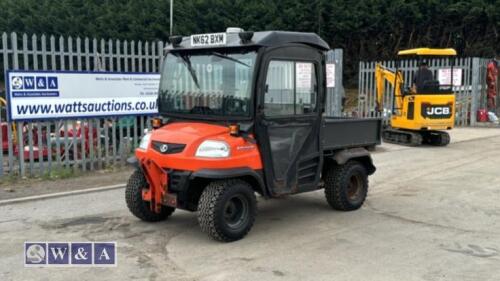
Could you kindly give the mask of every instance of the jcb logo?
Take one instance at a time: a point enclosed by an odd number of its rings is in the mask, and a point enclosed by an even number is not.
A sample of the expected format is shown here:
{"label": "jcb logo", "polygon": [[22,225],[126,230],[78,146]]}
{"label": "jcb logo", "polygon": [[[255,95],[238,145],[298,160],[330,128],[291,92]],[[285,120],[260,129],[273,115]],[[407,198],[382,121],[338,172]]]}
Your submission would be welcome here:
{"label": "jcb logo", "polygon": [[421,113],[423,117],[430,118],[450,118],[452,114],[452,108],[448,105],[438,105],[422,104],[422,108]]}
{"label": "jcb logo", "polygon": [[428,110],[426,111],[427,115],[449,115],[450,113],[450,108],[448,107],[431,107],[426,109]]}

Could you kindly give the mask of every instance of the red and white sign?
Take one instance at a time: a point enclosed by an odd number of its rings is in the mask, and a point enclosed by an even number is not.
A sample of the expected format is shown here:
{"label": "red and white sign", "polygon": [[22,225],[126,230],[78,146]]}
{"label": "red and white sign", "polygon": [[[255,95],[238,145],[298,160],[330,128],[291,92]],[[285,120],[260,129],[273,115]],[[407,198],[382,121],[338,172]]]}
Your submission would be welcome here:
{"label": "red and white sign", "polygon": [[312,84],[312,67],[313,67],[312,63],[296,63],[296,88],[301,89],[310,89]]}
{"label": "red and white sign", "polygon": [[335,86],[335,64],[331,63],[327,63],[326,66],[326,72],[327,84],[327,88],[334,88]]}
{"label": "red and white sign", "polygon": [[[439,69],[438,72],[438,76],[439,84],[442,85],[450,85],[451,83],[451,68],[445,68],[443,69]],[[463,69],[459,68],[454,68],[453,71],[453,86],[461,86],[462,84],[462,75]]]}

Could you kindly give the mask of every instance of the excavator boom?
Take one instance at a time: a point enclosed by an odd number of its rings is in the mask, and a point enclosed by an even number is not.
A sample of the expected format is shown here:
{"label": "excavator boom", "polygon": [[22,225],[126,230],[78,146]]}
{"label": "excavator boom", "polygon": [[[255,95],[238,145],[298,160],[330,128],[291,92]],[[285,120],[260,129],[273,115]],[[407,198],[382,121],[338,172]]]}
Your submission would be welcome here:
{"label": "excavator boom", "polygon": [[375,69],[375,73],[377,92],[377,110],[382,113],[384,106],[385,84],[385,80],[394,88],[395,108],[402,108],[403,100],[402,89],[404,81],[401,72],[399,71],[395,73],[386,68],[379,63],[377,63]]}

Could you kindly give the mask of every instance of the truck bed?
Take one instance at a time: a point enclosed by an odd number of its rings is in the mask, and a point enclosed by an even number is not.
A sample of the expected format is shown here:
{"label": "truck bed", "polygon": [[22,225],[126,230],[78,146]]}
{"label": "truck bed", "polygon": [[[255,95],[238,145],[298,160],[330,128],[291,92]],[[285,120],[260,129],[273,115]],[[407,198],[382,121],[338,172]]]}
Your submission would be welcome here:
{"label": "truck bed", "polygon": [[382,120],[379,118],[353,118],[331,117],[324,117],[323,140],[323,144],[324,150],[336,150],[344,148],[359,147],[372,147],[381,143],[381,138]]}

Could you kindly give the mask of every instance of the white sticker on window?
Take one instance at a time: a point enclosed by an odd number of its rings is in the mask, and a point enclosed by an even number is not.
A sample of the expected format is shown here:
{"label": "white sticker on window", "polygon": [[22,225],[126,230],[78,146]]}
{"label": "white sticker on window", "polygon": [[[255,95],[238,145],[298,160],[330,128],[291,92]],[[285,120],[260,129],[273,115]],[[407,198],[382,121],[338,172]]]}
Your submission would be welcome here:
{"label": "white sticker on window", "polygon": [[312,64],[310,63],[296,63],[296,88],[301,89],[310,89],[312,84]]}
{"label": "white sticker on window", "polygon": [[327,84],[327,88],[334,88],[335,86],[335,64],[331,63],[327,63],[329,64],[326,64],[326,72]]}
{"label": "white sticker on window", "polygon": [[[438,72],[438,76],[439,84],[442,85],[450,85],[451,79],[451,70],[450,68],[447,68],[443,69],[439,69]],[[456,68],[454,69],[453,70],[453,86],[461,86],[462,84],[462,69],[460,68]]]}

